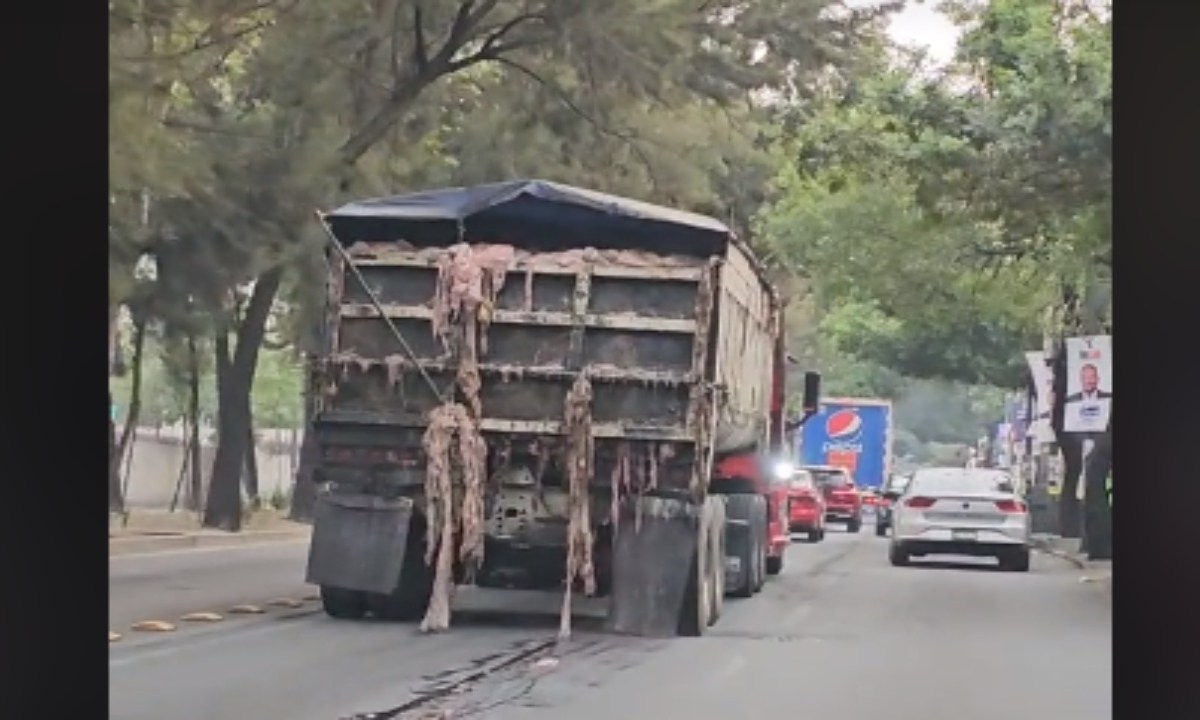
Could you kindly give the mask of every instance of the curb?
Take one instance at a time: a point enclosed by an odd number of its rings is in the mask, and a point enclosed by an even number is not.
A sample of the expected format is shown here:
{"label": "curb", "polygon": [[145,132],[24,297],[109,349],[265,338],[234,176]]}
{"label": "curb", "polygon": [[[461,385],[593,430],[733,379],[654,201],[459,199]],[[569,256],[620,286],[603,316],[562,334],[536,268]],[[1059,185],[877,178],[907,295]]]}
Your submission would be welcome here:
{"label": "curb", "polygon": [[1034,540],[1032,544],[1033,548],[1045,554],[1062,559],[1070,563],[1079,569],[1084,570],[1088,569],[1086,561],[1078,557],[1074,554],[1054,548],[1051,544],[1040,540]]}
{"label": "curb", "polygon": [[143,554],[165,551],[238,546],[303,540],[310,536],[311,528],[271,531],[245,531],[237,533],[161,535],[149,536],[133,536],[109,539],[109,558]]}

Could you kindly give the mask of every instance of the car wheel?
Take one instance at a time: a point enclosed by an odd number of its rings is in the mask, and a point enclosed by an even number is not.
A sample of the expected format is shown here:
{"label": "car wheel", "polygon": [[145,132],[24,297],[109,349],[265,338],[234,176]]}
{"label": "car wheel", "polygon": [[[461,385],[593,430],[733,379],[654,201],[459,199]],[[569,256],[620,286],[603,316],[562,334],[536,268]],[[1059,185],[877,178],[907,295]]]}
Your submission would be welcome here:
{"label": "car wheel", "polygon": [[909,565],[909,553],[902,548],[897,544],[893,542],[889,548],[889,560],[892,565],[897,567]]}
{"label": "car wheel", "polygon": [[1026,572],[1030,571],[1031,559],[1030,551],[1025,548],[999,558],[1001,569],[1016,572]]}
{"label": "car wheel", "polygon": [[877,523],[875,527],[875,532],[876,536],[881,537],[886,536],[887,530],[885,526],[881,524]]}
{"label": "car wheel", "polygon": [[848,521],[846,528],[847,532],[852,533],[858,533],[861,528],[861,517],[855,517]]}

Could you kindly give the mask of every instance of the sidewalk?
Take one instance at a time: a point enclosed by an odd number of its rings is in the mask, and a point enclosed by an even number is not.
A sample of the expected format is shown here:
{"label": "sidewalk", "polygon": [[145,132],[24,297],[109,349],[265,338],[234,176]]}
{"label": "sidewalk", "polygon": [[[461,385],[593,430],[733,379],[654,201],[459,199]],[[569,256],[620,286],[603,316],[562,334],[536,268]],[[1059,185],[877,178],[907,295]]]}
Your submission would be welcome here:
{"label": "sidewalk", "polygon": [[198,517],[194,513],[183,511],[172,513],[160,510],[132,510],[124,517],[118,514],[109,514],[109,557],[205,547],[224,547],[258,543],[307,539],[312,528],[308,525],[289,521],[280,512],[269,510],[256,512],[245,520],[242,531],[235,533],[202,528]]}
{"label": "sidewalk", "polygon": [[1084,572],[1080,578],[1080,582],[1102,584],[1107,592],[1111,593],[1112,579],[1112,560],[1088,560],[1085,554],[1079,552],[1080,540],[1076,538],[1063,538],[1056,535],[1034,534],[1032,538],[1033,547],[1047,554],[1061,558],[1071,563]]}

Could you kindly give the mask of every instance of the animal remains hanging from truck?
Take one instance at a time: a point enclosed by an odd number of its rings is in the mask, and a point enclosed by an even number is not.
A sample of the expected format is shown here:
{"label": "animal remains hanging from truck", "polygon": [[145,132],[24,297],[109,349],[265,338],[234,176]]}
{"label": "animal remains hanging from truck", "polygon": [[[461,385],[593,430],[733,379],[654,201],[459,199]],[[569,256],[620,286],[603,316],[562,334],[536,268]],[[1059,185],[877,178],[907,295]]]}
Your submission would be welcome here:
{"label": "animal remains hanging from truck", "polygon": [[[316,389],[311,431],[319,451],[302,460],[321,489],[307,569],[307,581],[320,586],[323,607],[331,617],[419,620],[425,632],[448,629],[456,583],[488,588],[561,591],[560,636],[571,634],[573,598],[580,593],[607,597],[610,630],[646,636],[699,635],[719,617],[727,580],[731,592],[757,593],[764,576],[779,572],[788,539],[774,487],[765,473],[783,447],[783,341],[779,299],[751,251],[717,220],[542,180],[465,187],[352,203],[320,218],[330,244],[324,341],[309,378]],[[717,439],[739,437],[736,448]]]}

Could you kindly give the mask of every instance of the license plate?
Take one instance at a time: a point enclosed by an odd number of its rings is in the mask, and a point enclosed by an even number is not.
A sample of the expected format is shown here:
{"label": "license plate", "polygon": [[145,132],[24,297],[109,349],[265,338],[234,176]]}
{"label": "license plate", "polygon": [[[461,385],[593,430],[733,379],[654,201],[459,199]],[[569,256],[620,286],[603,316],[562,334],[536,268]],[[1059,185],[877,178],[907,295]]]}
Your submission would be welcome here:
{"label": "license plate", "polygon": [[977,532],[973,530],[953,530],[951,534],[953,540],[960,541],[973,541],[977,539]]}

